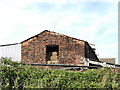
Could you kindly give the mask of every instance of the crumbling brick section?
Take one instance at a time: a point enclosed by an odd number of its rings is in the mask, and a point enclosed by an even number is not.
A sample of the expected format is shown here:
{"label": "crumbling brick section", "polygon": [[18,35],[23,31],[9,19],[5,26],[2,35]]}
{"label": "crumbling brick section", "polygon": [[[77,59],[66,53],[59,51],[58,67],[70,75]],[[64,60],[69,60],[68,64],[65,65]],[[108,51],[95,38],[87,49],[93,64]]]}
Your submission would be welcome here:
{"label": "crumbling brick section", "polygon": [[[22,42],[22,61],[25,63],[41,63],[46,64],[47,62],[47,64],[51,63],[58,64],[63,64],[80,65],[84,65],[83,61],[80,59],[85,57],[85,41],[80,40],[64,35],[53,32],[51,32],[47,30],[46,30],[42,32],[41,33]],[[54,51],[51,50],[52,54],[51,59],[49,60],[47,60],[48,56],[51,56],[46,54],[50,52],[47,52],[46,48],[48,47],[46,46],[52,46],[50,47],[54,48],[54,46],[58,46],[58,51]],[[56,58],[58,59],[54,61],[55,58]],[[58,53],[56,54],[55,52],[56,52]],[[47,48],[50,49],[49,47]]]}
{"label": "crumbling brick section", "polygon": [[99,61],[99,60],[96,54],[95,53],[95,52],[88,43],[89,42],[85,42],[85,58],[88,58],[92,60],[93,61]]}

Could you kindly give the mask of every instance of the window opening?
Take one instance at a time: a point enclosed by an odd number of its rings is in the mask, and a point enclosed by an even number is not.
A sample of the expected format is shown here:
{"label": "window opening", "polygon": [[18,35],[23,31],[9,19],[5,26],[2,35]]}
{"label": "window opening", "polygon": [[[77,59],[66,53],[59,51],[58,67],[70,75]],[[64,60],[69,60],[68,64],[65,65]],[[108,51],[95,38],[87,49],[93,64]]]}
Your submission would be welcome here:
{"label": "window opening", "polygon": [[58,62],[59,50],[59,46],[57,45],[47,45],[46,48],[46,63],[49,64],[56,64]]}

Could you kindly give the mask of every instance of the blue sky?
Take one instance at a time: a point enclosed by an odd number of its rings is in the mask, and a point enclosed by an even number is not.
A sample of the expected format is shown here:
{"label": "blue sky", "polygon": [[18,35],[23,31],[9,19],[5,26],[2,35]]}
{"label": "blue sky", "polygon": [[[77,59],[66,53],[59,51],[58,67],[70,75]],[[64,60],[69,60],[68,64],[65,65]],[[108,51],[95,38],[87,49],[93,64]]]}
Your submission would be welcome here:
{"label": "blue sky", "polygon": [[49,30],[53,31],[70,36],[83,40],[87,41],[91,43],[95,44],[96,52],[96,53],[100,55],[98,57],[114,58],[118,59],[118,1],[116,0],[65,0],[17,0],[0,0],[0,44],[18,43],[30,37],[39,33],[44,30]]}

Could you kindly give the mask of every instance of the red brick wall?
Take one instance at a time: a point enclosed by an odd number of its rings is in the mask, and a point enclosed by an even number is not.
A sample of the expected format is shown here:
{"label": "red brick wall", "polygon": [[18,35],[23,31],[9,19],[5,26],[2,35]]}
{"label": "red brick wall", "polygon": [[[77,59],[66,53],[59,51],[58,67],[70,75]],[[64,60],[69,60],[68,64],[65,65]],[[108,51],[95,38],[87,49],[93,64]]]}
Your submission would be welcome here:
{"label": "red brick wall", "polygon": [[75,64],[80,64],[83,62],[79,60],[81,59],[80,58],[85,56],[85,43],[84,41],[76,40],[70,37],[63,35],[56,35],[56,33],[45,31],[44,33],[34,37],[24,42],[22,42],[22,61],[26,63],[44,63],[45,65],[46,61],[46,45],[51,45],[49,44],[55,45],[59,45],[59,54],[58,59],[59,63],[57,64],[72,64],[77,65]]}

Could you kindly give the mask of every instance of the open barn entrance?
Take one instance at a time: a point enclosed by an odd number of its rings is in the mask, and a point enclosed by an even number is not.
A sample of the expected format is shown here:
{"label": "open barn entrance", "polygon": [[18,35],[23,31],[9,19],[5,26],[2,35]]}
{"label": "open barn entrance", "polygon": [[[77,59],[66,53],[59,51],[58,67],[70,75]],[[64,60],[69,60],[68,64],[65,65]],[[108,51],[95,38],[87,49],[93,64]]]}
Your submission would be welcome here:
{"label": "open barn entrance", "polygon": [[46,48],[46,63],[49,64],[54,64],[58,62],[59,48],[59,46],[57,45],[47,45]]}

